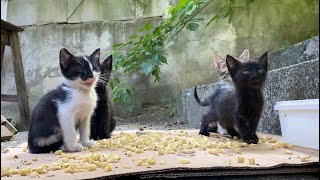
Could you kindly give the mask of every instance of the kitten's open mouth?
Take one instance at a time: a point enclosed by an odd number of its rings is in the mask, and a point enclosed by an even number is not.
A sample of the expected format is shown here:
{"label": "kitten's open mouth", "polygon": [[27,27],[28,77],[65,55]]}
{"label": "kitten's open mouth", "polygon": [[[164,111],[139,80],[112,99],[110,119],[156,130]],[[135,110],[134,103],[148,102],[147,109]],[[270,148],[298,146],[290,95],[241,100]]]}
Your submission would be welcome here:
{"label": "kitten's open mouth", "polygon": [[94,78],[91,78],[87,79],[84,83],[85,85],[90,87],[91,86],[92,86],[94,82]]}

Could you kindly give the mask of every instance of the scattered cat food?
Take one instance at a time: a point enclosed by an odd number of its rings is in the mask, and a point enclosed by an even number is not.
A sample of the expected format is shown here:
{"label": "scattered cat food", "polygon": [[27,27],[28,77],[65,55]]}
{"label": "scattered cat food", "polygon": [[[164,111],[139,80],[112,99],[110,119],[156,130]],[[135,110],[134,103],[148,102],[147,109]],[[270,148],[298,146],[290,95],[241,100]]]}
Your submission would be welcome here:
{"label": "scattered cat food", "polygon": [[112,171],[112,167],[111,164],[107,164],[104,168],[104,171],[108,172]]}
{"label": "scattered cat food", "polygon": [[181,164],[189,164],[190,162],[188,159],[182,158],[178,160],[178,163]]}
{"label": "scattered cat food", "polygon": [[251,165],[255,165],[255,158],[248,158],[249,164]]}
{"label": "scattered cat food", "polygon": [[61,155],[62,154],[62,150],[58,150],[56,151],[55,152],[56,155]]}
{"label": "scattered cat food", "polygon": [[234,153],[239,154],[241,154],[241,149],[239,148],[234,148],[233,151],[234,149]]}
{"label": "scattered cat food", "polygon": [[143,127],[139,127],[139,131],[144,131],[144,128]]}
{"label": "scattered cat food", "polygon": [[293,155],[293,153],[294,152],[290,151],[287,150],[283,153],[289,155]]}
{"label": "scattered cat food", "polygon": [[220,150],[215,148],[209,150],[209,154],[216,155],[214,156],[219,156]]}
{"label": "scattered cat food", "polygon": [[300,159],[301,162],[306,162],[310,161],[310,156],[301,156]]}
{"label": "scattered cat food", "polygon": [[241,157],[237,157],[237,163],[243,163],[244,161],[244,157],[240,156]]}

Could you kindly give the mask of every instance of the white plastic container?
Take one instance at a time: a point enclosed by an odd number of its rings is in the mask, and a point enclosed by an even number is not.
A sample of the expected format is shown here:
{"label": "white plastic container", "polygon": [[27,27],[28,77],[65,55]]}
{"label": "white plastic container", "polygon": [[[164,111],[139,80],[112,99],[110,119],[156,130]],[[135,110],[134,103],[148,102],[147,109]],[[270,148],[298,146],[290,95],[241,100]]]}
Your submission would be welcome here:
{"label": "white plastic container", "polygon": [[284,141],[298,146],[310,148],[319,150],[319,99],[310,99],[306,100],[282,101],[275,103],[274,110],[279,110],[279,115],[283,140]]}

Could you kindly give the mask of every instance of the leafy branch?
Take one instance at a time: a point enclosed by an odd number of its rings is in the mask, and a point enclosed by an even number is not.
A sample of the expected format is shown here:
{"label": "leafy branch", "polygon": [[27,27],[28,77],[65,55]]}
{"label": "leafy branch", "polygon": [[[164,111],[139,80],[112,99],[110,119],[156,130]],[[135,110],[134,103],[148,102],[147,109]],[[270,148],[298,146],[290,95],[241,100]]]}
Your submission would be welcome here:
{"label": "leafy branch", "polygon": [[[167,64],[167,60],[164,49],[168,43],[169,43],[185,28],[190,31],[196,31],[200,27],[199,22],[206,20],[203,18],[196,18],[196,16],[206,8],[214,0],[180,0],[176,6],[171,6],[168,11],[168,15],[169,17],[161,22],[156,26],[149,22],[139,29],[137,34],[133,34],[126,43],[114,44],[114,49],[112,53],[115,58],[114,68],[115,72],[121,70],[123,74],[128,74],[136,72],[141,72],[147,76],[154,76],[154,82],[160,82],[160,65]],[[110,83],[110,85],[113,91],[113,100],[116,102],[128,102],[131,94],[135,89],[130,85],[123,85],[118,78],[113,78]],[[233,17],[235,6],[235,0],[228,0],[225,5],[220,8],[216,14],[206,23],[205,27],[208,27],[213,21],[218,22],[220,19],[229,18],[229,24]],[[252,2],[254,0],[247,0]]]}

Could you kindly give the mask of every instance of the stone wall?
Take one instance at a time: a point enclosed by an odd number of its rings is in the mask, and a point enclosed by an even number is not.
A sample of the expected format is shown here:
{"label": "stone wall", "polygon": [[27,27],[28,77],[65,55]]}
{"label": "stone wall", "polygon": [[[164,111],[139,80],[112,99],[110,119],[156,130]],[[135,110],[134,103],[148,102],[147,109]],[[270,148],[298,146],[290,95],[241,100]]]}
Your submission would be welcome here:
{"label": "stone wall", "polygon": [[[267,79],[265,85],[264,92],[265,104],[263,113],[257,130],[275,134],[281,134],[280,122],[279,121],[278,112],[274,110],[274,105],[279,101],[313,99],[319,99],[319,38],[318,36],[300,43],[288,47],[288,48],[269,54],[269,61],[270,65]],[[188,124],[188,127],[199,128],[202,115],[207,112],[207,108],[199,106],[194,99],[194,88],[190,88],[182,91],[179,101],[180,123]],[[197,87],[199,98],[203,100],[214,92],[217,87],[216,83],[212,84]]]}
{"label": "stone wall", "polygon": [[[229,54],[237,56],[245,49],[249,47],[252,56],[256,56],[268,50],[272,52],[296,43],[318,34],[319,30],[318,18],[319,14],[319,1],[315,0],[302,1],[298,0],[256,0],[248,6],[242,1],[238,1],[234,20],[229,24],[226,19],[212,24],[205,28],[203,23],[198,31],[194,32],[183,30],[171,44],[170,42],[166,48],[168,64],[161,67],[161,82],[153,84],[153,78],[147,77],[139,73],[121,78],[126,82],[133,83],[136,89],[134,96],[136,101],[135,108],[139,108],[141,104],[159,104],[168,100],[177,98],[181,90],[198,85],[215,83],[219,77],[212,62],[212,53],[217,51],[224,55]],[[49,90],[57,86],[61,81],[58,65],[58,54],[60,48],[65,47],[75,54],[89,54],[99,46],[102,50],[102,58],[106,57],[112,49],[112,44],[124,42],[146,22],[150,21],[156,24],[166,17],[167,9],[176,1],[157,0],[34,0],[9,0],[8,5],[8,11],[7,20],[12,23],[24,27],[25,31],[20,34],[21,48],[31,110],[42,95]],[[9,48],[6,48],[4,63],[4,70],[1,76],[1,93],[14,94],[15,89]],[[17,104],[1,102],[2,113],[7,117],[11,117],[19,125],[19,117]],[[208,6],[199,16],[209,20],[225,1],[218,0]],[[130,114],[133,108],[129,106],[128,108],[116,108],[117,115]]]}

